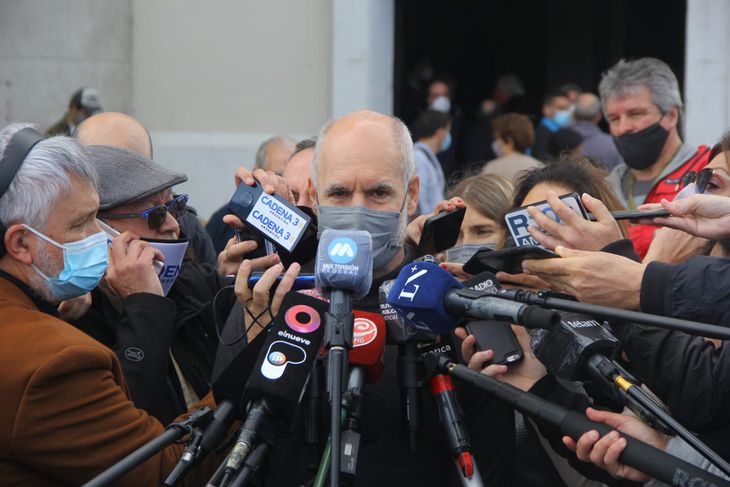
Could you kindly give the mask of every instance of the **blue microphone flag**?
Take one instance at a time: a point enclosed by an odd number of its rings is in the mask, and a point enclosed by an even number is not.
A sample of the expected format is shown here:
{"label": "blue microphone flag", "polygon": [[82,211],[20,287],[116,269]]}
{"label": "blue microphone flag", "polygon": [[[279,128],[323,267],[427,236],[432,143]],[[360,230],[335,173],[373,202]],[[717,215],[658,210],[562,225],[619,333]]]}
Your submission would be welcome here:
{"label": "blue microphone flag", "polygon": [[449,273],[432,262],[415,262],[402,268],[387,298],[388,303],[410,321],[421,327],[430,329],[434,333],[441,334],[451,331],[455,326],[459,318],[448,313],[444,307],[444,298],[450,289],[460,289],[464,286]]}

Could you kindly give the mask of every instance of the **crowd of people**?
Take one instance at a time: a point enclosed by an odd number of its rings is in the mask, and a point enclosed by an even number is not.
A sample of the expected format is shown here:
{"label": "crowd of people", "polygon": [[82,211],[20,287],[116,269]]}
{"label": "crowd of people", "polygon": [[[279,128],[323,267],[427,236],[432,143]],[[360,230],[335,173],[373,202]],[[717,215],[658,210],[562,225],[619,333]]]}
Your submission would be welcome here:
{"label": "crowd of people", "polygon": [[[81,485],[163,432],[165,427],[203,406],[217,408],[211,385],[224,363],[266,333],[299,275],[314,270],[314,257],[296,263],[274,252],[225,205],[203,225],[194,208],[195,196],[174,191],[188,177],[154,162],[153,140],[141,122],[124,113],[102,112],[97,90],[83,88],[73,95],[65,118],[44,137],[28,124],[13,123],[0,131],[0,358],[5,373],[0,381],[0,485]],[[533,240],[560,257],[523,260],[521,273],[496,273],[502,286],[566,293],[580,302],[725,325],[724,283],[730,280],[730,133],[713,146],[690,146],[681,139],[682,101],[676,75],[658,58],[619,61],[604,73],[595,95],[570,84],[548,94],[536,123],[516,109],[523,93],[515,76],[501,78],[494,99],[485,102],[489,130],[482,135],[494,157],[479,162],[458,160],[459,112],[451,103],[449,84],[438,79],[430,85],[426,108],[409,127],[396,117],[360,110],[326,122],[316,136],[299,141],[281,135],[262,142],[252,168],[236,170],[236,185],[260,184],[265,193],[281,196],[315,219],[318,230],[366,230],[373,239],[373,280],[369,293],[354,303],[358,311],[380,312],[379,287],[420,256],[417,250],[426,220],[440,213],[466,209],[455,244],[431,257],[460,280],[472,278],[463,267],[478,251],[515,247],[503,215],[524,206],[537,224],[528,229]],[[458,342],[459,357],[469,368],[582,413],[614,430],[603,436],[594,430],[574,439],[468,385],[456,384],[478,469],[485,485],[659,485],[656,480],[620,460],[627,434],[722,477],[727,476],[681,439],[651,427],[587,384],[560,379],[535,357],[527,329],[511,325],[524,354],[521,361],[508,365],[492,363],[493,351],[460,327],[443,339]],[[728,366],[723,341],[613,319],[608,325],[622,345],[615,358],[683,424],[725,459],[730,459]],[[403,422],[398,346],[387,345],[381,380],[364,386],[357,471],[351,485],[462,485],[432,400],[424,400],[416,453]],[[311,485],[324,450],[324,441],[305,441],[303,415],[297,414],[292,432],[276,441],[253,482],[263,486]],[[186,447],[176,442],[121,478],[118,485],[161,485]],[[183,482],[203,486],[228,452],[223,448],[208,453]],[[618,222],[611,213],[623,209],[646,211],[666,209],[670,216]],[[216,378],[240,395],[250,370]],[[594,220],[578,215],[559,198],[575,192]],[[530,206],[547,201],[557,220]],[[604,117],[609,133],[599,127]]]}

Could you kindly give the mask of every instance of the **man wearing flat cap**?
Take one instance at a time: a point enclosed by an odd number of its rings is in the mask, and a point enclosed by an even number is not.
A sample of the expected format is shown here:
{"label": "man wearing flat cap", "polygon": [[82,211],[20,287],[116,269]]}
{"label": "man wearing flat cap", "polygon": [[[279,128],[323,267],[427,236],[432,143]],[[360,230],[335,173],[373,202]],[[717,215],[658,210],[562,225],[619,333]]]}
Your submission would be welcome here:
{"label": "man wearing flat cap", "polygon": [[[251,299],[247,285],[234,292],[222,292],[213,305],[214,298],[223,285],[232,283],[232,278],[220,278],[212,266],[196,263],[186,251],[187,239],[181,232],[176,218],[185,208],[188,195],[173,195],[172,188],[188,179],[186,175],[171,171],[137,153],[110,146],[89,146],[88,150],[99,175],[99,219],[122,234],[115,238],[133,240],[136,236],[148,242],[160,252],[163,263],[156,279],[123,279],[124,274],[137,272],[119,265],[112,265],[101,285],[92,294],[91,309],[74,323],[77,327],[115,351],[119,358],[135,404],[157,418],[164,424],[179,415],[208,392],[218,341],[216,322],[224,323],[232,309],[238,310],[236,317],[245,320],[240,306],[234,308],[235,298],[244,304]],[[268,286],[282,270],[272,269],[261,285],[263,298],[249,305],[268,307]],[[112,263],[131,260],[121,256],[117,246],[110,249],[109,259]],[[260,328],[254,326],[246,338],[251,339]],[[139,251],[133,242],[127,248],[127,253]],[[238,278],[246,282],[248,274],[239,272]],[[286,292],[290,286],[281,286],[281,293]]]}
{"label": "man wearing flat cap", "polygon": [[[98,172],[100,205],[97,217],[122,234],[116,238],[134,240],[127,248],[127,253],[139,252],[135,242],[148,241],[164,255],[165,265],[159,275],[138,272],[133,268],[112,266],[99,287],[92,292],[91,309],[73,324],[115,351],[120,360],[134,403],[166,424],[209,391],[208,383],[218,342],[213,323],[212,300],[221,286],[214,272],[207,267],[180,261],[188,242],[181,237],[176,215],[186,207],[187,195],[172,197],[172,187],[187,180],[184,174],[173,172],[133,152],[108,146],[90,146],[88,150]],[[178,262],[170,262],[163,243],[177,247]],[[109,261],[130,261],[118,252],[118,247],[110,248]],[[127,273],[138,274],[147,277],[134,280],[120,278]],[[229,293],[221,302],[229,309],[233,296]]]}

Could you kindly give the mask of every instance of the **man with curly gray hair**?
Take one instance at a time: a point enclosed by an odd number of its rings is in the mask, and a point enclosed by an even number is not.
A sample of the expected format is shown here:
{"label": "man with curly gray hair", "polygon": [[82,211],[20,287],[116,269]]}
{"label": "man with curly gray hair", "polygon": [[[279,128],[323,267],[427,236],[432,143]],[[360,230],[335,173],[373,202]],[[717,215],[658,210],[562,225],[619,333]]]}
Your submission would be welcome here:
{"label": "man with curly gray hair", "polygon": [[[644,203],[658,203],[663,199],[672,200],[680,190],[687,174],[692,171],[698,171],[707,164],[708,146],[693,147],[683,142],[679,130],[683,107],[677,78],[666,63],[656,58],[641,58],[630,61],[621,60],[604,74],[599,85],[599,89],[603,110],[616,146],[624,161],[611,172],[609,179],[618,195],[629,209],[634,209]],[[631,239],[638,254],[643,258],[652,240],[656,227],[645,225],[634,225],[628,229]]]}

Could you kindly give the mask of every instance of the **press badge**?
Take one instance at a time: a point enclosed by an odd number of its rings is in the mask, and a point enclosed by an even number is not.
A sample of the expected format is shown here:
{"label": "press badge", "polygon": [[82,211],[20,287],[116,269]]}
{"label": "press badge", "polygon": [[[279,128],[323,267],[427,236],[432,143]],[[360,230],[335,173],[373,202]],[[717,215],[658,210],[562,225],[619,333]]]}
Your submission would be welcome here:
{"label": "press badge", "polygon": [[[527,211],[528,206],[535,207],[554,220],[560,223],[560,219],[550,206],[547,201],[542,201],[537,203],[525,206],[508,211],[505,215],[505,221],[512,237],[517,246],[533,245],[544,248],[545,247],[533,239],[528,230],[528,226],[533,226],[541,229]],[[559,197],[560,199],[577,214],[587,220],[587,213],[577,192],[565,195]]]}

